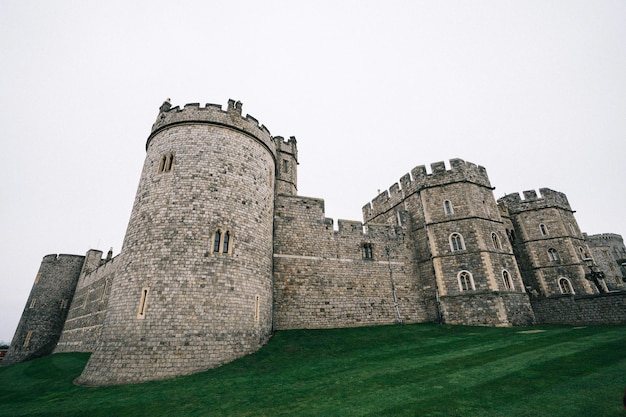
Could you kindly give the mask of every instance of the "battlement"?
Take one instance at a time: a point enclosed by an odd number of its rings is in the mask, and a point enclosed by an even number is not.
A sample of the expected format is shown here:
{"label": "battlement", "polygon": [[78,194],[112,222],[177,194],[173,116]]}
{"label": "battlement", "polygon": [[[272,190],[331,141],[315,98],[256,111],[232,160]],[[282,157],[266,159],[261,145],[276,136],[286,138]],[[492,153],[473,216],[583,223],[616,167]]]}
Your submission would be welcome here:
{"label": "battlement", "polygon": [[384,191],[363,207],[363,217],[366,222],[382,213],[386,212],[400,203],[408,196],[423,189],[460,182],[468,182],[489,188],[492,188],[485,168],[481,166],[456,158],[450,160],[450,170],[446,169],[446,164],[442,161],[430,164],[431,174],[428,173],[425,166],[421,165],[414,168],[411,171],[400,178],[399,183],[394,183],[389,189]]}
{"label": "battlement", "polygon": [[612,241],[621,242],[623,241],[623,237],[621,235],[613,233],[603,233],[591,235],[586,234],[588,233],[583,233],[585,240],[592,241],[600,242],[601,241]]}
{"label": "battlement", "polygon": [[178,106],[172,107],[168,99],[160,107],[156,122],[152,126],[151,133],[146,144],[146,150],[151,140],[156,134],[169,126],[174,125],[188,123],[202,123],[226,126],[249,134],[261,141],[275,154],[275,146],[269,130],[256,119],[250,115],[242,116],[242,103],[231,99],[228,102],[227,109],[224,111],[220,105],[207,103],[204,107],[200,107],[199,103],[190,103],[185,105],[182,109]]}
{"label": "battlement", "polygon": [[85,257],[81,255],[63,254],[50,254],[43,257],[42,262],[60,262],[66,260],[70,260],[79,258],[83,258]]}
{"label": "battlement", "polygon": [[554,207],[560,208],[568,211],[572,211],[571,207],[565,194],[563,193],[546,188],[539,188],[539,194],[534,190],[523,191],[523,198],[517,193],[508,194],[498,200],[498,203],[503,202],[510,213],[517,213],[525,211]]}
{"label": "battlement", "polygon": [[276,136],[272,138],[276,144],[279,151],[293,155],[297,161],[297,142],[295,137],[293,136],[286,140],[281,136]]}

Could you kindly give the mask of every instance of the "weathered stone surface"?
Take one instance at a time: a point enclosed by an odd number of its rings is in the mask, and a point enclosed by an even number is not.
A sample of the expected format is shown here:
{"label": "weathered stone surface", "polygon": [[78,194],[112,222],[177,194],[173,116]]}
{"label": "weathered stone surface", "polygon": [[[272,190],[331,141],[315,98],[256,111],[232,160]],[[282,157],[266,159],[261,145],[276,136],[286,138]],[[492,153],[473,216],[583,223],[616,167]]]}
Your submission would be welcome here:
{"label": "weathered stone surface", "polygon": [[[146,156],[121,254],[103,259],[101,251],[91,250],[85,256],[55,255],[45,256],[4,365],[55,352],[86,351],[94,352],[77,382],[91,386],[140,382],[187,374],[214,367],[257,350],[276,330],[300,328],[326,328],[437,321],[452,324],[498,326],[520,326],[534,323],[625,324],[624,291],[601,295],[586,277],[584,258],[591,253],[602,268],[618,267],[612,273],[610,290],[620,289],[620,258],[626,251],[619,235],[586,240],[580,231],[565,194],[547,189],[507,195],[496,202],[485,168],[459,159],[431,164],[430,174],[423,165],[415,168],[363,207],[363,222],[339,219],[336,230],[332,219],[325,218],[323,199],[299,196],[297,180],[298,155],[296,138],[274,137],[250,115],[243,117],[241,103],[230,100],[225,111],[218,105],[188,104],[181,109],[164,102],[146,144]],[[564,276],[570,281],[576,296],[562,295]],[[551,260],[551,249],[560,256]]]}

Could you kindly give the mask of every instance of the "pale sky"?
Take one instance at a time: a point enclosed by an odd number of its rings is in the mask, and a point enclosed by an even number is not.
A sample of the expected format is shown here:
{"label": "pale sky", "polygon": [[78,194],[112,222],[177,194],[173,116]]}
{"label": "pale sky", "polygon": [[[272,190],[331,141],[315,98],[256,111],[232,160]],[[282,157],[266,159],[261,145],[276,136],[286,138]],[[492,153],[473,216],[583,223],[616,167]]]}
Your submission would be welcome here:
{"label": "pale sky", "polygon": [[626,2],[621,0],[505,1],[232,1],[62,1],[0,0],[0,136],[2,155],[0,166],[0,236],[0,340],[10,343],[43,256],[58,253],[84,255],[89,248],[120,251],[145,154],[145,142],[163,100],[170,97],[174,106],[194,102],[226,105],[228,98],[243,101],[243,109],[264,124],[274,136],[296,136],[299,149],[299,194],[326,199],[326,217],[362,220],[361,207],[416,166],[459,157],[486,167],[497,199],[507,193],[547,187],[566,193],[582,230],[590,234],[610,232],[626,235],[624,176],[626,121]]}

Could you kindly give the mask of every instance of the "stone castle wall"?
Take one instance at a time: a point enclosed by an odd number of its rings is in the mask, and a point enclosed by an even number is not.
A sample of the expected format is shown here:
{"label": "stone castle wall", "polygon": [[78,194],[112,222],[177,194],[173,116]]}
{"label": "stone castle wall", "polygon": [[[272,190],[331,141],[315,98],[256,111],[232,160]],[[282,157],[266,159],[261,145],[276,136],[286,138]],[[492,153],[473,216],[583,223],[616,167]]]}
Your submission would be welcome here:
{"label": "stone castle wall", "polygon": [[445,296],[440,298],[442,313],[445,324],[454,324],[482,326],[529,326],[535,323],[535,317],[526,294],[517,292],[495,292],[477,291],[469,294],[452,296]]}
{"label": "stone castle wall", "polygon": [[590,325],[626,325],[626,291],[600,294],[588,295],[562,295],[548,298],[540,297],[531,299],[531,303],[538,322],[544,324]]}
{"label": "stone castle wall", "polygon": [[[326,328],[389,324],[398,323],[392,288],[392,280],[395,287],[401,320],[405,322],[427,321],[433,314],[426,311],[425,305],[410,272],[402,229],[386,225],[369,225],[364,232],[363,224],[359,222],[338,220],[338,230],[334,232],[332,220],[324,217],[323,200],[298,196],[278,196],[275,219],[274,280],[274,326],[276,330],[296,328]],[[372,258],[364,258],[363,244],[371,245]],[[385,249],[389,247],[389,260]]]}
{"label": "stone castle wall", "polygon": [[119,257],[100,261],[102,251],[89,251],[87,258],[93,257],[97,264],[83,270],[77,284],[76,289],[55,353],[66,352],[92,352],[100,336],[108,302],[112,283],[119,264]]}
{"label": "stone castle wall", "polygon": [[[584,277],[582,259],[589,250],[564,193],[541,188],[541,198],[533,191],[508,195],[496,203],[485,168],[459,159],[431,164],[431,173],[419,165],[363,207],[364,222],[339,220],[335,231],[332,219],[325,218],[323,199],[297,196],[297,147],[295,138],[274,137],[250,115],[242,116],[240,102],[229,100],[226,111],[217,105],[186,104],[183,109],[163,103],[146,144],[146,157],[121,254],[102,260],[102,252],[91,250],[84,256],[52,255],[45,257],[8,354],[9,361],[20,361],[55,352],[94,351],[77,384],[94,385],[133,383],[192,373],[214,367],[258,350],[276,330],[300,328],[328,328],[436,321],[452,324],[502,326],[538,323],[589,324],[625,324],[624,293],[544,298],[537,295],[556,294],[558,276],[571,276],[577,294],[594,292]],[[549,247],[562,254],[558,263],[545,261]],[[462,234],[463,248],[453,247],[452,235]],[[539,236],[539,223],[551,233]],[[533,288],[532,306],[525,289]],[[459,278],[471,272],[471,283]]]}

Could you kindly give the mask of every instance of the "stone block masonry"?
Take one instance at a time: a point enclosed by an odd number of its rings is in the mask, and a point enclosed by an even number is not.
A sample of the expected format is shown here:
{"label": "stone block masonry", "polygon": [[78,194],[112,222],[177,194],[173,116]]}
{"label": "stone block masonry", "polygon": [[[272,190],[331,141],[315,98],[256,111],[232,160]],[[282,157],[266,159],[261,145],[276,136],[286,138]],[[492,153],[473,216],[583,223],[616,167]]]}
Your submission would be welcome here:
{"label": "stone block masonry", "polygon": [[69,255],[47,255],[43,259],[10,347],[2,363],[3,366],[18,362],[37,358],[52,353],[60,337],[81,270],[85,260],[85,256]]}
{"label": "stone block masonry", "polygon": [[148,141],[146,158],[113,284],[101,335],[86,368],[76,382],[87,385],[104,385],[144,381],[191,373],[217,366],[258,349],[268,340],[272,330],[272,245],[276,149],[270,134],[249,117],[242,118],[239,107],[230,102],[227,112],[208,106],[203,110],[191,104],[181,111],[164,105]]}
{"label": "stone block masonry", "polygon": [[626,325],[626,291],[618,291],[609,293],[593,295],[570,295],[566,294],[547,298],[543,297],[531,298],[532,307],[539,322],[547,324],[592,325]]}
{"label": "stone block masonry", "polygon": [[[161,107],[146,143],[146,155],[122,249],[116,258],[91,249],[85,256],[55,255],[45,256],[4,365],[30,359],[53,352],[86,351],[94,352],[76,383],[87,385],[112,385],[148,381],[193,373],[217,366],[258,350],[276,330],[303,328],[329,328],[437,321],[462,325],[517,326],[535,323],[602,324],[626,324],[623,293],[593,294],[579,255],[590,252],[564,193],[541,188],[541,198],[533,191],[505,196],[496,203],[486,168],[458,159],[431,164],[431,174],[420,165],[363,207],[363,221],[339,220],[326,219],[323,199],[297,195],[298,152],[296,139],[270,135],[269,130],[250,115],[243,116],[241,103],[230,99],[227,106],[190,104],[173,108],[167,100]],[[626,250],[619,235],[603,235],[602,244],[593,246],[596,254],[600,250],[609,266],[619,267]],[[564,282],[571,282],[577,295],[555,295],[568,289]]]}
{"label": "stone block masonry", "polygon": [[80,276],[59,341],[55,349],[54,353],[67,352],[92,352],[100,336],[108,302],[112,283],[119,264],[119,257],[101,259],[102,252],[93,250],[88,252],[87,259],[94,260],[89,267],[85,267]]}
{"label": "stone block masonry", "polygon": [[[339,230],[334,232],[332,220],[324,217],[323,200],[296,196],[278,196],[275,218],[274,256],[274,326],[276,330],[295,328],[328,328],[388,324],[425,321],[434,314],[427,312],[416,282],[411,275],[402,230],[389,225],[370,225],[365,228],[362,223],[339,220]],[[364,253],[365,244],[371,249],[371,255]],[[395,308],[394,289],[399,308]]]}

